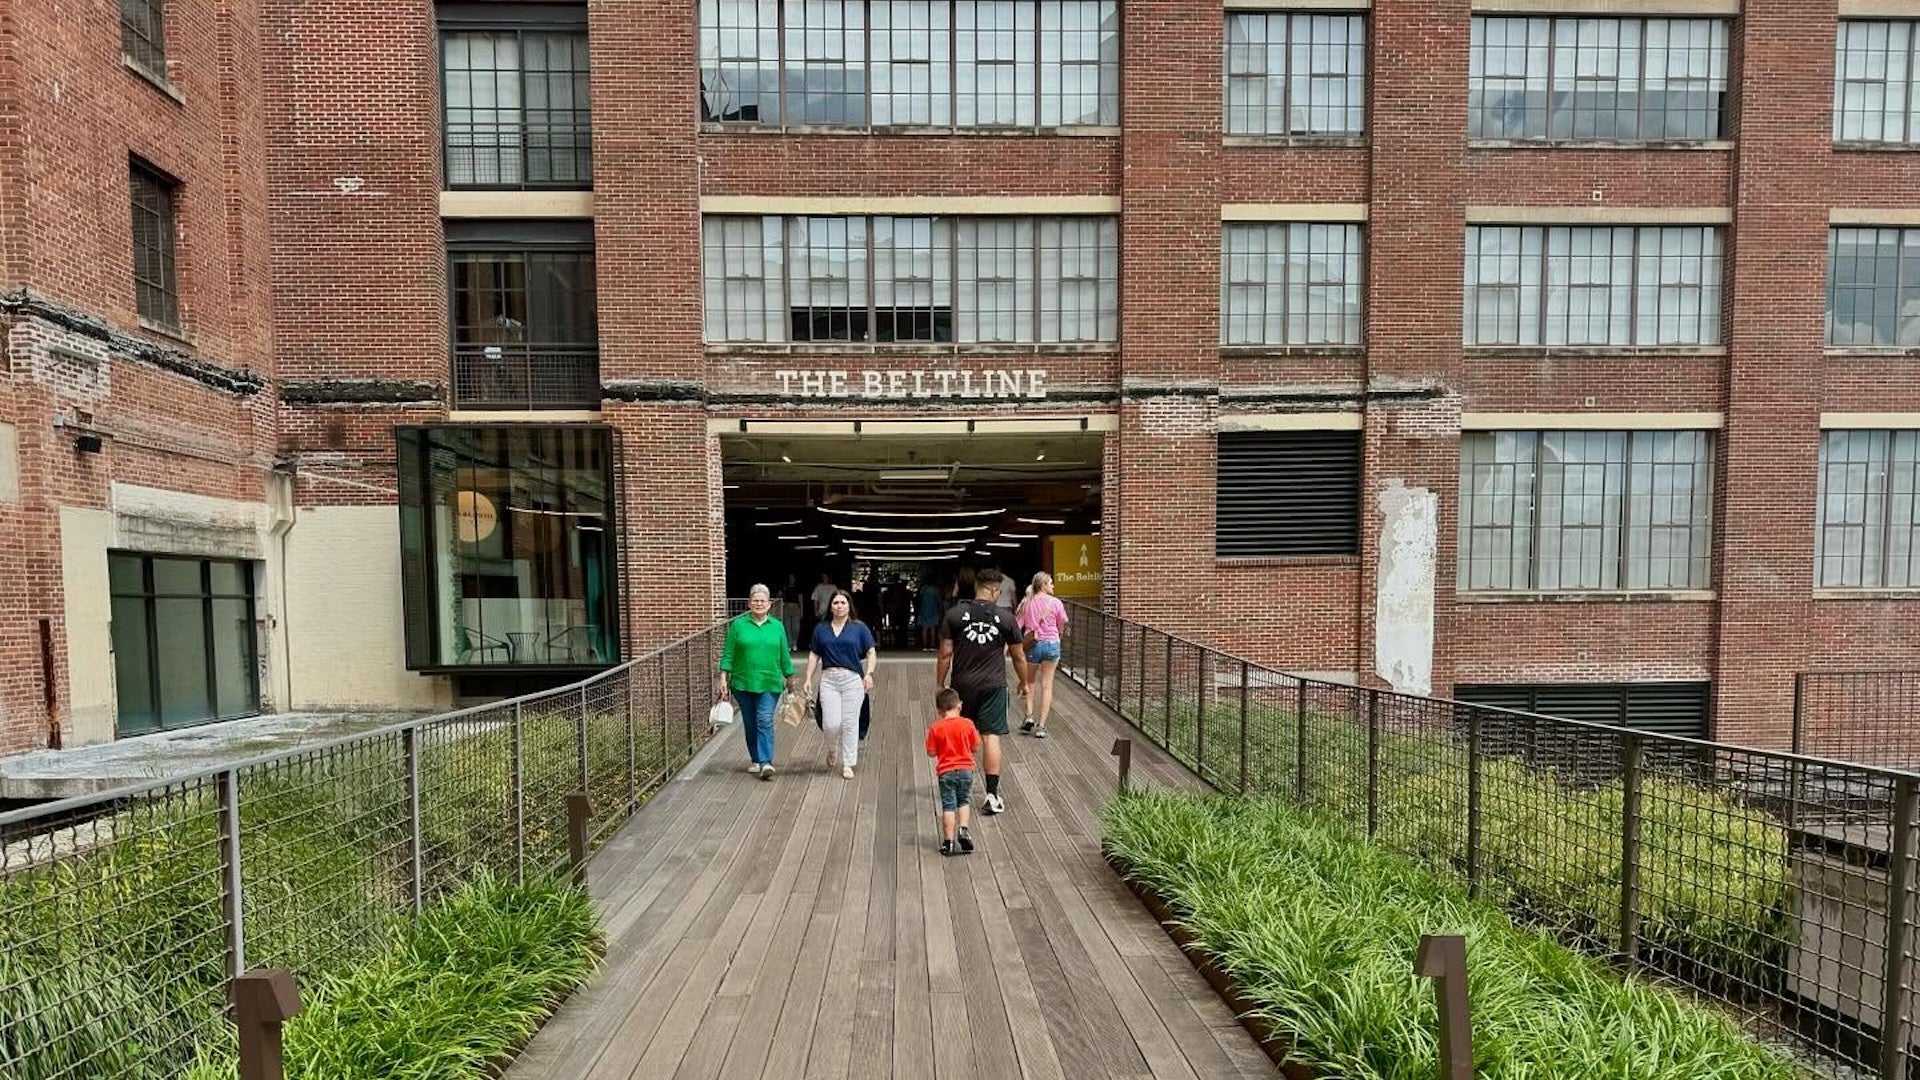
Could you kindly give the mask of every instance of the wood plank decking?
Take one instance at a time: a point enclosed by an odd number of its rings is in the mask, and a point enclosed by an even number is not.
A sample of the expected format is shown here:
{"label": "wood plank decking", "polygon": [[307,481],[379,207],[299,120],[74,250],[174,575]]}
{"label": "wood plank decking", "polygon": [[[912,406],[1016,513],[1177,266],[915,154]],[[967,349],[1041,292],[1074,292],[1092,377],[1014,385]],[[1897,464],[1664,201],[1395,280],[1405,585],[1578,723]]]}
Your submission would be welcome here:
{"label": "wood plank decking", "polygon": [[[779,772],[771,783],[749,776],[739,733],[727,730],[595,856],[590,876],[610,937],[603,971],[556,1015],[507,1074],[510,1080],[626,1080],[630,1078],[971,1078],[1026,1080],[1277,1077],[1275,1068],[1099,856],[1097,811],[1115,785],[1110,743],[1130,729],[1062,676],[1049,739],[1007,738],[1006,815],[975,820],[976,853],[952,858],[938,854],[933,779],[921,742],[932,712],[932,661],[905,657],[884,661],[877,681],[873,728],[852,781],[825,767],[826,740],[811,725],[777,732]],[[1159,787],[1197,784],[1178,764],[1136,739],[1132,767],[1137,782]]]}

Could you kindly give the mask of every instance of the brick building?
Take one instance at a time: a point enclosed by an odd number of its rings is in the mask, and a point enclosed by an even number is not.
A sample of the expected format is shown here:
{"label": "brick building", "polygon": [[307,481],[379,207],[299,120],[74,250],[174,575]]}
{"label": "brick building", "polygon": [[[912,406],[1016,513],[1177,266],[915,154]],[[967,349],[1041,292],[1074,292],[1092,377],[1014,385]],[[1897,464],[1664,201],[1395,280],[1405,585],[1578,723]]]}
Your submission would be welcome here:
{"label": "brick building", "polygon": [[[428,706],[596,668],[695,627],[752,580],[845,571],[857,553],[1041,566],[1064,537],[1100,537],[1104,601],[1118,611],[1285,667],[1776,746],[1787,743],[1796,671],[1915,665],[1920,337],[1906,307],[1920,301],[1918,5],[1899,0],[1618,0],[1345,0],[753,0],[328,4],[259,0],[257,48],[239,31],[191,38],[241,59],[179,76],[193,117],[201,78],[261,82],[226,111],[228,255],[271,262],[271,320],[259,276],[231,268],[183,294],[200,360],[273,377],[266,389],[185,390],[231,417],[256,459],[272,429],[278,463],[218,490],[274,511],[252,579],[285,610],[258,642],[269,703]],[[106,284],[71,300],[136,330],[122,244],[88,265]],[[31,623],[3,628],[31,655]]]}

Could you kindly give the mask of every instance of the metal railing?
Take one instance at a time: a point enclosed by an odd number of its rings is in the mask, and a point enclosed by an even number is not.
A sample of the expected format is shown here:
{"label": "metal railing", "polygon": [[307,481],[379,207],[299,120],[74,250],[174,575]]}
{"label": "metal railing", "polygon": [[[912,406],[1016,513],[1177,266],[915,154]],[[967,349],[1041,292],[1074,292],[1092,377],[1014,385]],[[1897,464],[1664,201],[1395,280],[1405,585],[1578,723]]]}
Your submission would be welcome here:
{"label": "metal railing", "polygon": [[563,343],[559,344],[462,344],[454,348],[452,367],[454,405],[465,408],[535,409],[598,408],[602,400],[597,344]]}
{"label": "metal railing", "polygon": [[1062,669],[1140,732],[1224,793],[1283,797],[1340,821],[1504,907],[1518,921],[1644,977],[1661,979],[1732,1013],[1757,1036],[1786,1048],[1819,1076],[1905,1079],[1920,1074],[1916,1050],[1916,835],[1920,774],[1650,733],[1294,676],[1077,604],[1064,638]]}
{"label": "metal railing", "polygon": [[1904,769],[1920,768],[1920,670],[1813,671],[1796,674],[1795,682],[1792,749],[1799,753]]}
{"label": "metal railing", "polygon": [[230,979],[255,968],[286,968],[304,982],[341,970],[381,949],[397,921],[483,873],[516,876],[556,870],[569,863],[569,801],[591,800],[584,843],[590,850],[684,765],[704,742],[721,629],[715,627],[567,687],[427,718],[207,771],[0,814],[0,1075],[12,1080],[170,1080],[187,1071],[197,1050],[220,1036]]}
{"label": "metal railing", "polygon": [[446,179],[449,189],[590,189],[592,184],[592,128],[589,110],[583,108],[516,111],[498,119],[489,118],[465,123],[450,120],[443,122]]}

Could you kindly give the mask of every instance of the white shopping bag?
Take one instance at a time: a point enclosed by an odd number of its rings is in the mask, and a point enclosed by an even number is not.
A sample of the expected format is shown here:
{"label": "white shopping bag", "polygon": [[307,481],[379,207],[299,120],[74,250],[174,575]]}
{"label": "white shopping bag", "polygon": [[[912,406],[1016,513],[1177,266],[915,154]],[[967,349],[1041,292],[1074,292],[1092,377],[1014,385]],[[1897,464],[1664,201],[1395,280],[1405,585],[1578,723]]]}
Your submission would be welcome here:
{"label": "white shopping bag", "polygon": [[734,722],[735,707],[733,703],[725,700],[715,702],[709,713],[709,726],[712,731],[729,725]]}

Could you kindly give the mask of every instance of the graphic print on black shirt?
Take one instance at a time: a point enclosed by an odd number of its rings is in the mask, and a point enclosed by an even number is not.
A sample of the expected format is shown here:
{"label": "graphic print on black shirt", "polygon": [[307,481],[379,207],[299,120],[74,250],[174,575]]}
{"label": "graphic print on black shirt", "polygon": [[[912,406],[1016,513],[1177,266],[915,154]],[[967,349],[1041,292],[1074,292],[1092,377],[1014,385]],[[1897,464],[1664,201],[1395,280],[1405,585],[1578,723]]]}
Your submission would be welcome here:
{"label": "graphic print on black shirt", "polygon": [[953,655],[949,681],[954,688],[964,693],[1006,686],[1005,649],[1020,640],[1020,632],[1011,616],[991,602],[965,600],[953,605],[941,623],[941,638],[952,641]]}

